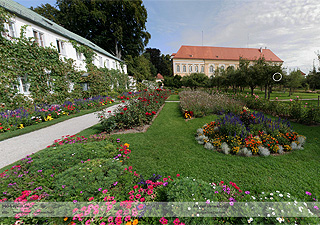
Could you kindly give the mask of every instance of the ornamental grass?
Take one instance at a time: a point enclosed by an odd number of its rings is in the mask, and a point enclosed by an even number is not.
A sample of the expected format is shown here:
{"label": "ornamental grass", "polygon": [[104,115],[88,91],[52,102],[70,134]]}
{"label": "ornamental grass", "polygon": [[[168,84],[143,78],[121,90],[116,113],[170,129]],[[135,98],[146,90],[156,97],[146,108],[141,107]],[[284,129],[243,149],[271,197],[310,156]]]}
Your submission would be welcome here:
{"label": "ornamental grass", "polygon": [[241,110],[244,105],[240,100],[236,100],[227,96],[219,91],[213,91],[210,95],[206,92],[202,91],[183,91],[179,93],[180,99],[180,106],[183,113],[186,111],[192,111],[195,117],[202,117],[211,114],[218,114],[232,112],[237,112],[241,111]]}

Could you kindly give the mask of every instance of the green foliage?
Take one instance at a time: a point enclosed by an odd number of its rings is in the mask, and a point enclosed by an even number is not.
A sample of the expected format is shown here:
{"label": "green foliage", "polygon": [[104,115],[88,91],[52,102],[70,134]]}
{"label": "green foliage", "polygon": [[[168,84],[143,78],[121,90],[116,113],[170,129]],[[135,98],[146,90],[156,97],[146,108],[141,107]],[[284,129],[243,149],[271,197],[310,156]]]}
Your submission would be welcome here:
{"label": "green foliage", "polygon": [[208,87],[209,81],[209,79],[205,74],[201,73],[193,73],[187,76],[182,77],[182,85],[188,87],[192,88],[201,87]]}
{"label": "green foliage", "polygon": [[183,78],[180,75],[176,75],[172,77],[165,76],[164,79],[164,84],[166,87],[181,88],[182,84],[181,79]]}
{"label": "green foliage", "polygon": [[[37,154],[34,158],[34,162],[30,166],[29,171],[34,172],[40,169],[45,170],[52,171],[52,173],[56,173],[64,171],[69,168],[74,166],[83,160],[98,158],[110,158],[114,157],[117,153],[117,149],[111,143],[101,142],[91,142],[84,144],[68,144],[57,147],[49,148]],[[47,159],[50,158],[50,160]]]}
{"label": "green foliage", "polygon": [[[24,85],[26,86],[30,84],[29,90],[34,103],[55,103],[62,104],[66,99],[74,97],[78,99],[77,84],[74,92],[69,92],[69,87],[70,81],[75,82],[80,78],[80,73],[75,70],[71,59],[61,59],[56,49],[52,47],[41,47],[35,42],[34,38],[25,38],[25,32],[26,26],[21,28],[21,35],[17,38],[14,37],[9,40],[4,37],[0,36],[0,56],[2,60],[0,67],[0,73],[2,73],[0,84],[0,102],[5,103],[7,107],[13,109],[18,107],[16,100],[19,99],[24,99],[18,95],[18,80],[22,79]],[[1,14],[1,20],[5,20],[8,14]]]}
{"label": "green foliage", "polygon": [[134,1],[89,1],[67,0],[57,0],[56,9],[48,4],[37,7],[34,10],[41,15],[49,19],[55,18],[54,21],[71,31],[93,42],[107,51],[112,53],[119,58],[124,57],[124,58],[128,55],[137,56],[141,53],[148,42],[151,36],[146,30],[147,11],[143,4],[142,0]]}
{"label": "green foliage", "polygon": [[153,66],[147,58],[143,55],[138,56],[133,58],[130,54],[125,60],[127,65],[129,75],[134,77],[138,82],[141,82],[143,80],[152,80],[156,74],[152,74],[151,71],[152,66]]}
{"label": "green foliage", "polygon": [[295,71],[291,71],[290,73],[286,78],[286,86],[287,86],[290,88],[289,97],[296,88],[300,87],[302,82],[304,78],[300,71],[293,70]]}
{"label": "green foliage", "polygon": [[109,190],[118,179],[118,178],[124,170],[124,167],[121,162],[110,159],[102,159],[98,158],[92,160],[81,163],[81,162],[68,169],[61,173],[56,176],[56,185],[55,189],[64,191],[65,198],[70,198],[76,196],[78,196],[81,191],[83,191],[82,197],[85,199],[92,196],[97,196],[99,193],[99,188],[105,189]]}

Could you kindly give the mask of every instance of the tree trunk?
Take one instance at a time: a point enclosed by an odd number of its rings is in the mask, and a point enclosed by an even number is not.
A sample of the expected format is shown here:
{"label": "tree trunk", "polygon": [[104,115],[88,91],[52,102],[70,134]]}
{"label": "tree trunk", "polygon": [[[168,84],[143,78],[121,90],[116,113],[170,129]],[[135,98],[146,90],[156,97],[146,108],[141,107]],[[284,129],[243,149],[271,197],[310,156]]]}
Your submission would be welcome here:
{"label": "tree trunk", "polygon": [[265,88],[265,99],[267,99],[268,85],[266,83]]}
{"label": "tree trunk", "polygon": [[254,91],[254,87],[250,87],[251,89],[251,95],[253,96]]}

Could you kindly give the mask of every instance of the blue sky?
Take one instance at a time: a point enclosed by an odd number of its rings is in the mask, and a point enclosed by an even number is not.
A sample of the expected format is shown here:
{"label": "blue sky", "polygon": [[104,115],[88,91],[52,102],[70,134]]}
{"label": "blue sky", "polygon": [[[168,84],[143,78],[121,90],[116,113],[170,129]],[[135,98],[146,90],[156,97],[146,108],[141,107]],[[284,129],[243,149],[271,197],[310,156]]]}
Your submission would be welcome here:
{"label": "blue sky", "polygon": [[[147,47],[158,48],[164,54],[171,54],[177,52],[181,45],[202,45],[206,46],[254,48],[266,47],[271,50],[284,61],[284,66],[291,70],[299,68],[307,74],[312,68],[313,62],[317,68],[319,65],[315,52],[320,51],[320,2],[317,0],[246,0],[145,0],[143,1],[148,13],[147,30],[151,35],[151,39]],[[54,5],[57,0],[14,0],[27,7],[48,3]]]}

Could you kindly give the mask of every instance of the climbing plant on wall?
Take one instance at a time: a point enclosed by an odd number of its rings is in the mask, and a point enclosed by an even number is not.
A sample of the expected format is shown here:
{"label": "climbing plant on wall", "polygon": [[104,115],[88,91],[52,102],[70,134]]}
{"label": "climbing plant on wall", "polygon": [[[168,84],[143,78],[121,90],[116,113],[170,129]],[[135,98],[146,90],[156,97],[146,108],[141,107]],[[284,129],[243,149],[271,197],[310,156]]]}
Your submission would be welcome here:
{"label": "climbing plant on wall", "polygon": [[[99,95],[106,95],[111,91],[112,87],[116,87],[116,91],[123,91],[128,88],[128,76],[118,70],[98,69],[93,63],[95,55],[94,51],[88,47],[77,43],[76,41],[70,41],[75,49],[79,52],[84,54],[87,71],[77,71],[74,65],[74,60],[65,58],[60,56],[56,48],[52,46],[48,47],[40,47],[33,37],[26,37],[25,33],[27,25],[22,27],[20,33],[20,37],[9,37],[4,26],[13,16],[0,7],[0,30],[2,34],[0,37],[0,56],[1,60],[0,67],[0,103],[9,109],[16,108],[22,106],[28,102],[28,98],[18,93],[18,90],[21,80],[25,89],[28,88],[34,103],[60,104],[69,99]],[[84,92],[80,84],[85,82],[89,84],[90,89]],[[87,72],[87,76],[82,75]]]}

